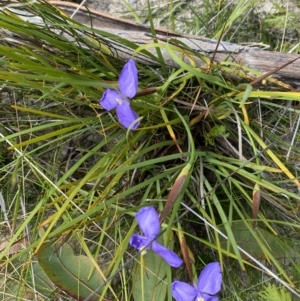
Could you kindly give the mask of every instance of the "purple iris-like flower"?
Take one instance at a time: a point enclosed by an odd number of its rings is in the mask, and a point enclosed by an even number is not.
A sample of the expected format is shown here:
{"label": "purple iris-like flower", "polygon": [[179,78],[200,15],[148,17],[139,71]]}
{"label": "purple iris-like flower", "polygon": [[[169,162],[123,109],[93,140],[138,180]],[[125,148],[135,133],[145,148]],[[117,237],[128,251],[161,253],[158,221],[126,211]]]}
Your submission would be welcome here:
{"label": "purple iris-like flower", "polygon": [[215,295],[220,291],[222,282],[222,277],[221,268],[219,262],[214,262],[208,264],[202,271],[199,277],[197,287],[194,287],[184,282],[178,281],[174,281],[172,284],[172,294],[174,298],[178,301],[218,301],[219,299]]}
{"label": "purple iris-like flower", "polygon": [[133,235],[130,240],[130,245],[135,248],[139,250],[144,249],[151,249],[165,260],[170,266],[175,267],[179,267],[183,262],[181,258],[180,258],[172,251],[163,246],[154,239],[159,235],[160,229],[160,224],[158,215],[155,209],[152,206],[148,207],[141,208],[135,217],[138,223],[139,227],[144,234],[144,236],[136,234]]}
{"label": "purple iris-like flower", "polygon": [[99,102],[102,107],[108,111],[109,111],[115,108],[119,120],[122,125],[126,128],[134,129],[138,128],[140,123],[138,119],[139,117],[135,111],[131,107],[129,101],[125,98],[132,98],[136,95],[138,87],[138,71],[135,64],[134,60],[130,59],[124,66],[119,77],[118,82],[120,93],[115,90],[108,89],[103,93],[102,97]]}

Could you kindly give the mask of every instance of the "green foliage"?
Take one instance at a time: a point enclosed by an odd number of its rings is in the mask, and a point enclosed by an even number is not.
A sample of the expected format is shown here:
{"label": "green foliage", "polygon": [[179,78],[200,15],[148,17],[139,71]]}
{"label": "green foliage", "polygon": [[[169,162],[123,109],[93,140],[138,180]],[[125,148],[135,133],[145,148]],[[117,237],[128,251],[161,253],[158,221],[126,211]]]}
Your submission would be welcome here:
{"label": "green foliage", "polygon": [[55,293],[55,288],[54,281],[53,283],[45,272],[41,267],[38,262],[34,262],[32,265],[33,270],[34,274],[33,277],[28,279],[28,284],[31,284],[32,287],[35,287],[36,291],[42,295],[50,298],[54,291]]}
{"label": "green foliage", "polygon": [[262,301],[264,300],[271,301],[292,301],[292,298],[290,293],[288,292],[283,288],[279,288],[274,285],[269,284],[269,285],[265,287],[265,291],[259,294]]}
{"label": "green foliage", "polygon": [[165,299],[168,288],[168,285],[166,281],[166,273],[170,268],[163,259],[157,256],[154,252],[150,250],[144,255],[140,256],[140,260],[135,264],[135,268],[133,273],[132,286],[133,300],[150,301],[155,300],[160,301],[164,301]]}
{"label": "green foliage", "polygon": [[58,287],[68,295],[73,297],[74,299],[81,300],[88,297],[91,301],[100,299],[102,289],[98,290],[103,286],[103,279],[98,267],[86,256],[81,255],[75,256],[70,246],[66,244],[59,246],[58,244],[44,243],[38,253],[38,262],[46,274],[45,277],[43,274],[43,281],[48,282],[47,277]]}
{"label": "green foliage", "polygon": [[[193,51],[163,43],[154,56],[145,50],[153,45],[140,46],[95,27],[83,25],[69,18],[45,1],[32,2],[18,1],[23,14],[13,8],[0,10],[0,54],[1,58],[0,81],[0,164],[1,188],[8,217],[1,222],[1,232],[10,238],[4,244],[1,238],[0,269],[1,298],[8,300],[38,298],[45,300],[84,298],[97,289],[97,299],[118,300],[171,300],[170,285],[174,279],[185,280],[189,278],[186,269],[165,269],[164,263],[149,251],[143,258],[127,245],[135,230],[134,214],[143,206],[152,205],[162,211],[170,192],[172,203],[163,222],[164,242],[180,255],[186,250],[194,276],[206,263],[217,260],[221,262],[224,274],[222,299],[227,300],[290,299],[287,289],[295,296],[299,295],[299,278],[290,275],[299,275],[299,181],[299,136],[298,131],[300,94],[267,77],[265,86],[242,85],[227,74],[238,75],[243,82],[249,82],[249,76],[261,76],[258,72],[236,62],[211,63],[209,57],[203,57],[204,67],[193,66]],[[267,43],[269,36],[261,41],[266,23],[258,30],[258,23],[252,22],[258,16],[251,10],[259,1],[238,1],[228,6],[226,1],[203,1],[199,6],[202,10],[192,7],[193,17],[179,30],[219,38],[225,28],[224,40],[239,41],[253,41]],[[114,112],[107,112],[99,106],[98,101],[105,89],[115,87],[124,61],[114,55],[116,48],[125,50],[127,54],[143,54],[144,60],[137,62],[139,73],[139,95],[130,103],[142,118],[139,130],[128,132],[121,128]],[[171,1],[167,4],[168,20],[177,29],[178,12],[183,9],[191,11],[185,4]],[[165,63],[162,53],[168,53],[179,67],[172,69]],[[153,25],[157,16],[149,4],[147,15]],[[253,205],[260,204],[257,218],[252,215]],[[28,22],[30,16],[40,17],[38,23]],[[189,65],[181,58],[188,53],[191,59]],[[270,285],[275,281],[283,286],[279,288]],[[257,231],[253,229],[253,222],[257,222]],[[157,65],[149,65],[153,59]]]}
{"label": "green foliage", "polygon": [[208,133],[204,133],[204,137],[206,145],[214,146],[214,139],[218,137],[229,137],[229,133],[226,133],[226,127],[223,125],[214,125],[209,131]]}
{"label": "green foliage", "polygon": [[[273,234],[268,232],[267,230],[258,228],[254,231],[251,224],[246,224],[242,221],[235,220],[231,225],[232,231],[236,240],[237,245],[255,258],[262,260],[266,258],[274,257],[278,259],[285,257],[286,252],[283,247],[284,243],[279,241],[281,240]],[[230,246],[228,246],[228,241],[222,237],[220,237],[221,244],[224,249],[230,249]],[[222,226],[219,230],[224,230]],[[244,255],[246,254],[242,254],[243,257],[248,257]],[[282,273],[286,273],[283,270]]]}

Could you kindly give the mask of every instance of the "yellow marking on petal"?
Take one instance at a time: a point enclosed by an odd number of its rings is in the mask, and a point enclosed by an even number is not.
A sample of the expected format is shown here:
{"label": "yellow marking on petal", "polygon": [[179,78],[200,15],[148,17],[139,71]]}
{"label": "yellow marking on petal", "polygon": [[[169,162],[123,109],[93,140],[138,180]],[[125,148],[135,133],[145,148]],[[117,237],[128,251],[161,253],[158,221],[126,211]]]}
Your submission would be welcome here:
{"label": "yellow marking on petal", "polygon": [[118,98],[116,100],[118,103],[119,104],[121,105],[122,103],[122,99]]}

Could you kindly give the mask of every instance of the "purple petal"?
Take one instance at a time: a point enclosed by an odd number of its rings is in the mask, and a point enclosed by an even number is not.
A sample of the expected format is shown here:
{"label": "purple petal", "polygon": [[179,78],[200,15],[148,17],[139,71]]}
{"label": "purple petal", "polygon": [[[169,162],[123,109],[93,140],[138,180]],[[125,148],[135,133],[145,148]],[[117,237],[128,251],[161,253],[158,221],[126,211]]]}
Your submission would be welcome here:
{"label": "purple petal", "polygon": [[148,206],[149,207],[144,207],[139,210],[135,217],[138,223],[139,227],[146,237],[148,237],[152,239],[156,237],[159,234],[160,230],[160,224],[158,215],[154,207]]}
{"label": "purple petal", "polygon": [[117,101],[121,101],[121,97],[123,97],[117,91],[109,89],[107,89],[103,94],[101,99],[100,99],[99,103],[102,107],[108,111],[115,108],[119,105],[119,102]]}
{"label": "purple petal", "polygon": [[196,298],[197,297],[196,290],[194,287],[184,282],[178,281],[174,281],[172,284],[172,296],[178,301],[194,301]]}
{"label": "purple petal", "polygon": [[199,298],[199,300],[203,300],[202,299],[205,301],[218,301],[219,299],[219,298],[215,296],[211,296],[206,294],[199,294],[198,293],[197,298]]}
{"label": "purple petal", "polygon": [[133,98],[136,95],[138,87],[138,71],[136,67],[135,63],[133,59],[130,59],[124,66],[119,77],[118,81],[120,92],[125,96],[129,98]]}
{"label": "purple petal", "polygon": [[152,250],[164,259],[170,266],[175,267],[177,268],[181,266],[183,262],[181,258],[176,254],[172,251],[168,249],[157,242],[155,240],[152,244]]}
{"label": "purple petal", "polygon": [[138,119],[139,117],[136,112],[132,109],[128,101],[126,100],[122,100],[117,107],[116,110],[117,115],[120,123],[126,128],[133,129],[137,129],[140,123]]}
{"label": "purple petal", "polygon": [[212,262],[214,263],[209,263],[202,271],[200,274],[197,286],[197,291],[200,293],[204,293],[210,295],[214,295],[220,291],[222,282],[222,277],[221,268],[219,262]]}
{"label": "purple petal", "polygon": [[148,249],[152,246],[148,244],[150,243],[152,239],[150,238],[145,237],[137,234],[134,234],[130,239],[129,244],[133,247],[139,250],[140,250],[144,247],[148,245],[147,249]]}

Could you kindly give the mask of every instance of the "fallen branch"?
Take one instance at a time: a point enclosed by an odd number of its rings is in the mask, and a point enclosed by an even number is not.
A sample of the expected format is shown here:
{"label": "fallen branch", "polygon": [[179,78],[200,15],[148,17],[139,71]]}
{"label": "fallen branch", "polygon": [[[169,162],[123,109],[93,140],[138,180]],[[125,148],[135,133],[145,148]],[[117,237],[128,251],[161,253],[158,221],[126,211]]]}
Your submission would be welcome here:
{"label": "fallen branch", "polygon": [[[122,38],[141,46],[148,44],[153,44],[153,48],[147,48],[147,51],[157,57],[157,51],[154,46],[155,43],[174,45],[182,50],[178,52],[174,51],[176,55],[186,63],[190,65],[191,61],[199,67],[209,65],[210,60],[225,66],[234,63],[237,70],[248,68],[261,72],[264,76],[256,75],[252,77],[252,82],[257,82],[266,75],[274,77],[285,83],[293,85],[296,89],[299,85],[300,75],[300,64],[299,55],[294,54],[265,51],[257,47],[250,47],[221,41],[221,42],[203,37],[178,34],[168,30],[159,28],[155,29],[155,34],[153,37],[150,27],[117,17],[98,11],[86,8],[76,4],[62,1],[50,1],[51,4],[76,21],[88,27],[99,30],[109,34],[105,37],[98,37],[109,45],[111,44],[114,50],[114,55],[124,59],[132,58],[133,52],[132,48],[127,48],[118,40]],[[2,7],[18,13],[23,12],[21,3],[8,1],[1,1]],[[166,65],[173,67],[178,67],[178,65],[170,55],[166,48],[162,47],[160,50]],[[158,64],[158,62],[147,57],[140,53],[134,58],[148,64]],[[28,22],[37,22],[38,16],[27,15]],[[72,39],[72,37],[68,36],[66,37]],[[181,55],[185,52],[185,56]]]}
{"label": "fallen branch", "polygon": [[[217,50],[217,41],[210,39],[196,36],[182,35],[164,29],[158,28],[156,32],[155,38],[161,42],[168,42],[174,44],[178,42],[185,45],[197,54],[201,54],[211,58],[216,50],[215,58],[215,62],[234,62],[259,71],[263,73],[268,73],[282,65],[287,64],[285,67],[277,71],[273,76],[285,82],[299,86],[300,72],[300,61],[295,59],[300,55],[268,51],[264,51],[256,47],[243,46],[236,44],[224,42],[220,43]],[[148,43],[154,43],[154,38],[151,34],[151,29],[146,26],[138,24],[128,20],[112,16],[103,12],[92,10],[88,10],[75,4],[59,1],[51,1],[52,4],[70,16],[78,9],[73,18],[77,21],[87,26],[91,26],[124,38],[141,45]],[[166,64],[174,67],[176,64],[166,51],[162,51]],[[204,64],[203,60],[195,56],[194,60],[200,67]],[[128,55],[120,52],[118,56],[127,58]],[[187,57],[184,62],[190,62]],[[154,48],[151,53],[156,53]]]}

